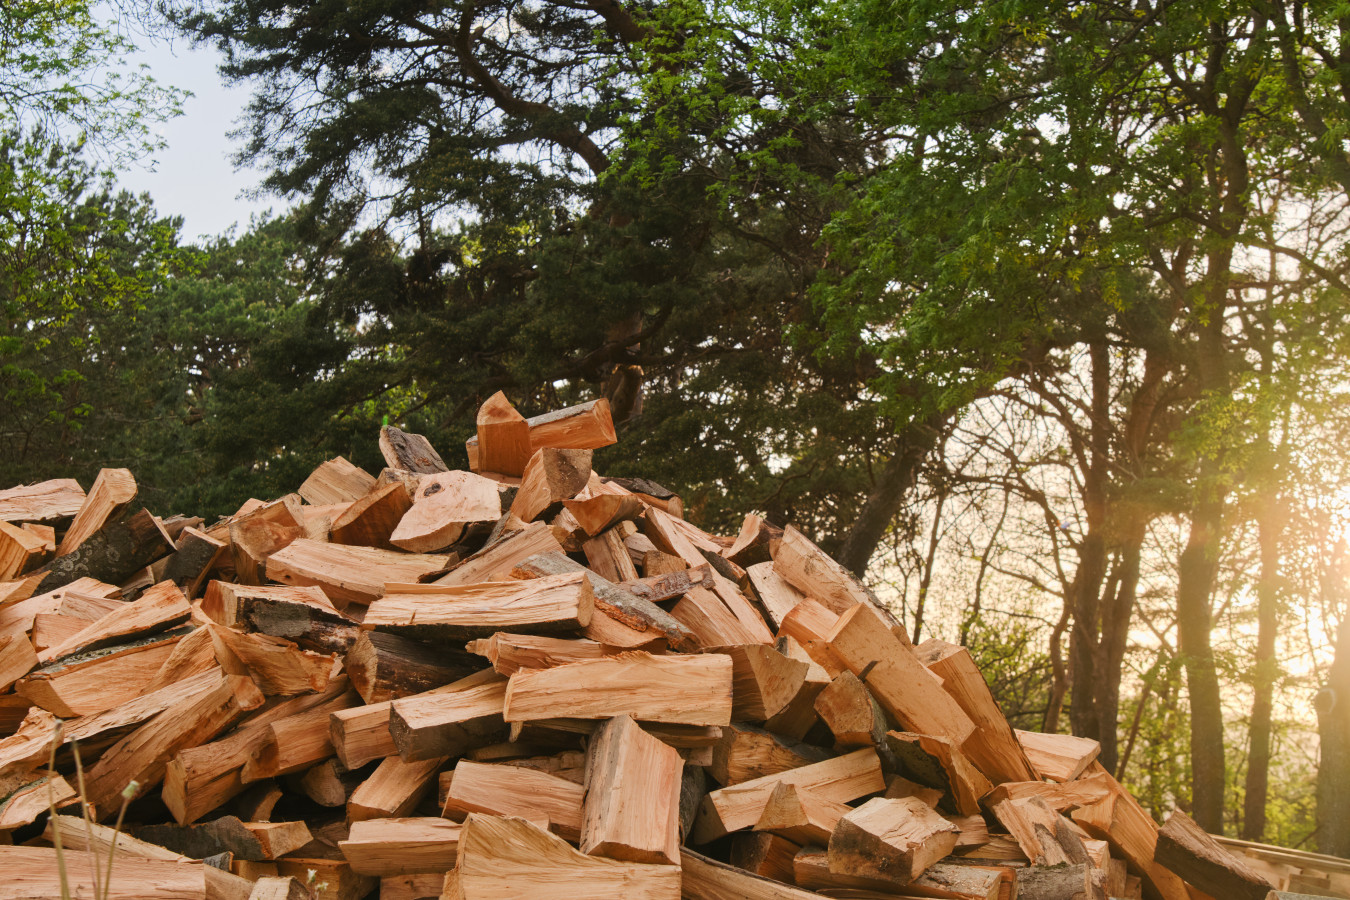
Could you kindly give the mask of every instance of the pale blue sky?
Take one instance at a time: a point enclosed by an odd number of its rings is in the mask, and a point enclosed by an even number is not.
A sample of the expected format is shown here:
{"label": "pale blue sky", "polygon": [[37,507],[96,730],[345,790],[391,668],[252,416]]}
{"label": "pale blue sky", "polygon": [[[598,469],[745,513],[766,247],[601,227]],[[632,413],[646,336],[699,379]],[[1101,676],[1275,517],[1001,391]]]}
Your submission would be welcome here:
{"label": "pale blue sky", "polygon": [[251,215],[271,209],[279,211],[287,205],[275,196],[255,200],[241,195],[257,186],[260,173],[249,169],[236,171],[232,159],[239,143],[230,138],[250,94],[246,87],[226,88],[216,70],[218,54],[209,47],[194,48],[181,38],[171,45],[139,38],[142,50],[137,61],[146,63],[158,81],[194,92],[184,104],[184,114],[160,127],[168,145],[156,154],[154,172],[140,165],[119,175],[119,185],[137,192],[149,192],[161,214],[182,215],[184,240],[220,234],[237,222],[241,232],[246,229]]}

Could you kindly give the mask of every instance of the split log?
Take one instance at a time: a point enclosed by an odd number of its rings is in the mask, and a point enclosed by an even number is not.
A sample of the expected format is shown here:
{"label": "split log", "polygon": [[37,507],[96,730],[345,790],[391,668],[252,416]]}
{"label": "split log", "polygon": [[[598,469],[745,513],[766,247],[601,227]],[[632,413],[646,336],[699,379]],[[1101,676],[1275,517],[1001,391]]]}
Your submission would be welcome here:
{"label": "split log", "polygon": [[495,671],[504,676],[509,676],[520,669],[542,669],[589,659],[597,659],[616,654],[621,650],[594,641],[496,632],[490,637],[469,642],[466,649],[471,653],[487,658]]}
{"label": "split log", "polygon": [[970,760],[994,784],[1010,781],[1021,782],[1035,780],[1035,773],[1026,754],[967,649],[936,639],[930,639],[916,648],[916,654],[922,663],[942,679],[943,687],[976,725],[976,729],[961,748]]}
{"label": "split log", "polygon": [[499,391],[486,400],[479,408],[476,418],[476,432],[478,451],[476,470],[499,473],[504,475],[518,477],[524,472],[531,455],[530,427],[526,420],[507,399],[503,392]]}
{"label": "split log", "polygon": [[802,846],[778,834],[767,831],[741,832],[731,836],[730,861],[732,865],[753,875],[788,884],[794,883],[793,859]]}
{"label": "split log", "polygon": [[672,609],[670,615],[679,622],[691,633],[701,649],[709,649],[722,646],[760,643],[764,633],[757,629],[747,627],[723,601],[717,594],[702,588],[692,588],[685,593],[683,597]]}
{"label": "split log", "polygon": [[220,740],[180,750],[167,765],[161,798],[179,824],[187,825],[244,791],[241,771],[253,754],[266,743],[269,724],[318,711],[318,715],[309,717],[305,722],[319,721],[331,711],[351,703],[343,679],[336,679],[324,693],[292,698],[255,713],[228,735]]}
{"label": "split log", "polygon": [[345,667],[353,686],[368,705],[420,693],[457,681],[481,669],[481,660],[473,654],[449,648],[434,648],[399,635],[372,631],[360,631],[345,660]]}
{"label": "split log", "polygon": [[[980,813],[980,799],[991,790],[992,784],[969,761],[954,742],[944,737],[892,731],[886,734],[886,744],[900,761],[901,767],[930,787],[945,787],[951,793],[956,811],[963,815],[975,815]],[[935,766],[940,769],[942,781],[937,783],[930,777],[925,777]]]}
{"label": "split log", "polygon": [[273,860],[299,849],[311,841],[310,831],[304,822],[247,822],[233,816],[227,816],[199,825],[145,825],[132,830],[136,838],[193,859],[202,859],[228,852],[237,859],[253,861]]}
{"label": "split log", "polygon": [[[617,442],[608,400],[600,399],[527,419],[531,451],[546,447],[566,449],[597,449]],[[479,465],[479,438],[475,435],[465,443],[471,470],[476,471],[483,467]]]}
{"label": "split log", "polygon": [[831,757],[826,750],[807,744],[791,741],[771,731],[740,723],[735,723],[722,728],[721,738],[713,748],[708,773],[725,787],[756,779],[819,762]]}
{"label": "split log", "polygon": [[22,633],[13,633],[8,635],[0,636],[0,692],[7,691],[13,684],[33,670],[38,664],[38,658],[33,646],[27,636]]}
{"label": "split log", "polygon": [[286,777],[287,786],[292,792],[302,794],[321,806],[332,808],[345,807],[355,789],[365,779],[361,774],[348,771],[339,759],[326,759],[302,773]]}
{"label": "split log", "polygon": [[809,598],[799,602],[783,618],[779,627],[780,639],[786,637],[795,641],[808,656],[827,673],[831,679],[849,668],[828,642],[831,633],[839,623],[839,616],[821,604]]}
{"label": "split log", "polygon": [[[1107,841],[1113,849],[1142,874],[1147,896],[1164,900],[1188,900],[1189,896],[1184,883],[1176,874],[1155,860],[1158,826],[1137,801],[1095,762],[1089,768],[1090,774],[1104,776],[1111,788],[1111,795],[1101,801],[1073,810],[1070,815],[1092,837]],[[1033,756],[1033,766],[1038,764]]]}
{"label": "split log", "polygon": [[210,572],[226,556],[227,544],[195,528],[189,527],[183,529],[176,541],[178,549],[167,559],[163,578],[174,584],[191,599],[199,596]]}
{"label": "split log", "polygon": [[[946,795],[946,791],[940,789],[929,787],[899,775],[892,775],[887,777],[887,790],[883,796],[888,799],[897,799],[905,797],[916,797],[935,810]],[[982,819],[979,815],[973,814],[969,816],[958,816],[963,819]],[[958,840],[958,849],[962,841]]]}
{"label": "split log", "polygon": [[[514,573],[519,577],[545,577],[570,572],[581,572],[585,574],[593,589],[595,609],[617,622],[648,636],[650,640],[664,638],[672,650],[686,651],[695,649],[694,638],[688,629],[669,614],[654,604],[618,587],[611,582],[591,572],[559,552],[532,556],[518,564]],[[607,644],[612,642],[588,633],[588,636]]]}
{"label": "split log", "polygon": [[395,818],[409,815],[436,782],[436,773],[447,761],[444,756],[412,762],[406,762],[396,757],[390,757],[381,762],[373,774],[356,788],[347,804],[347,816],[349,823],[370,819]]}
{"label": "split log", "polygon": [[679,864],[679,805],[683,763],[675,750],[645,732],[627,715],[612,718],[597,728],[588,748],[580,848],[584,853],[637,862]]}
{"label": "split log", "polygon": [[746,515],[741,528],[734,542],[721,553],[728,560],[747,570],[752,566],[772,563],[772,549],[782,540],[784,531],[770,524],[759,516],[752,513]]}
{"label": "split log", "polygon": [[380,877],[379,896],[380,900],[440,900],[445,879],[445,866],[432,873],[423,873]]}
{"label": "split log", "polygon": [[809,667],[807,663],[787,657],[771,646],[757,643],[749,645],[717,647],[712,652],[729,656],[733,663],[733,716],[740,721],[763,722],[780,712],[793,699],[804,684]]}
{"label": "split log", "polygon": [[30,485],[0,490],[0,521],[17,522],[52,523],[75,516],[83,505],[86,495],[75,479],[54,479]]}
{"label": "split log", "polygon": [[260,506],[234,518],[230,523],[228,531],[236,578],[243,583],[256,585],[264,583],[266,567],[271,556],[297,540],[307,537],[305,518],[297,495],[289,495],[278,500]]}
{"label": "split log", "polygon": [[1242,859],[1224,848],[1182,811],[1175,810],[1158,833],[1155,860],[1212,897],[1228,900],[1264,900],[1270,891],[1278,888]]}
{"label": "split log", "polygon": [[329,681],[334,668],[335,656],[300,649],[294,642],[264,634],[246,634],[216,625],[208,625],[222,669],[231,674],[249,676],[266,696],[305,694],[322,691]]}
{"label": "split log", "polygon": [[564,502],[571,500],[585,488],[591,473],[592,451],[583,449],[542,448],[532,454],[524,468],[520,484],[510,508],[510,513],[524,522],[531,522],[542,517],[553,518],[563,507]]}
{"label": "split log", "polygon": [[827,844],[840,819],[853,810],[848,805],[822,796],[808,789],[785,783],[776,785],[764,809],[754,827],[756,831],[772,832],[800,845]]}
{"label": "split log", "polygon": [[394,549],[389,539],[398,524],[412,506],[412,492],[401,480],[385,485],[378,485],[362,497],[355,500],[331,525],[329,538],[331,542],[346,545],[365,546],[390,550]]}
{"label": "split log", "polygon": [[846,569],[818,547],[796,528],[788,525],[775,549],[774,571],[781,577],[803,594],[816,600],[838,615],[843,615],[856,605],[867,607],[889,627],[895,631],[898,639],[908,646],[909,642],[895,617],[883,608],[863,585]]}
{"label": "split log", "polygon": [[398,751],[389,729],[391,700],[333,712],[330,717],[329,736],[337,757],[347,769],[355,769],[375,760],[395,755]]}
{"label": "split log", "polygon": [[643,507],[641,501],[631,495],[597,494],[586,498],[564,499],[561,504],[574,518],[579,528],[589,537],[594,537],[621,521],[630,521],[641,514]]}
{"label": "split log", "polygon": [[302,884],[327,885],[325,889],[315,892],[314,900],[362,900],[374,890],[379,881],[374,877],[355,873],[345,860],[294,855],[277,861],[276,865],[279,875],[298,879]]}
{"label": "split log", "polygon": [[359,699],[355,692],[349,690],[324,705],[308,711],[274,721],[268,724],[259,744],[250,756],[240,773],[242,783],[247,784],[267,778],[302,771],[334,755],[335,749],[331,742],[328,719],[332,711],[356,705]]}
{"label": "split log", "polygon": [[444,895],[451,900],[518,900],[523,894],[535,898],[584,896],[593,900],[678,900],[681,896],[681,867],[627,862],[586,855],[572,848],[565,841],[522,819],[470,814],[461,832],[455,869],[447,876]]}
{"label": "split log", "polygon": [[[982,866],[941,862],[935,863],[916,879],[902,886],[889,881],[833,873],[829,870],[827,849],[820,847],[805,847],[794,859],[794,877],[798,885],[815,891],[828,892],[835,896],[881,897],[887,896],[938,898],[942,900],[1012,900],[1015,887],[1015,869],[995,866]],[[843,893],[846,891],[860,891],[869,893]]]}
{"label": "split log", "polygon": [[1085,864],[1052,867],[1032,866],[1016,870],[1018,900],[1082,900],[1094,897],[1090,875],[1093,867]]}
{"label": "split log", "polygon": [[752,827],[757,823],[778,784],[789,784],[815,792],[828,799],[843,803],[886,789],[878,756],[872,749],[864,749],[842,756],[720,789],[709,793],[702,804],[692,837],[695,843],[706,843],[731,832]]}
{"label": "split log", "polygon": [[163,777],[167,763],[179,750],[201,745],[231,725],[246,712],[261,705],[264,698],[249,679],[225,675],[205,690],[191,694],[166,709],[158,716],[109,748],[86,774],[83,797],[97,810],[99,819],[110,817],[118,808],[115,800],[129,784],[136,781],[142,793],[158,785]]}
{"label": "split log", "polygon": [[471,813],[516,816],[537,822],[547,820],[549,829],[573,843],[582,837],[584,790],[582,785],[550,773],[521,767],[461,760],[455,767],[442,810],[442,816],[462,821]]}
{"label": "split log", "polygon": [[844,671],[819,693],[814,704],[814,710],[833,734],[836,748],[855,748],[884,743],[887,728],[884,714],[879,705],[859,679],[851,671]]}
{"label": "split log", "polygon": [[[434,584],[459,586],[506,580],[511,577],[521,577],[514,574],[516,567],[538,554],[563,553],[563,547],[545,522],[535,522],[516,532],[487,545],[480,551],[457,565],[446,574],[435,579]],[[558,571],[545,574],[560,574]]]}
{"label": "split log", "polygon": [[509,722],[525,722],[562,716],[587,719],[606,718],[626,714],[645,721],[699,725],[727,725],[731,717],[733,664],[729,658],[721,655],[656,657],[636,650],[616,657],[584,661],[542,670],[519,670],[510,677],[505,697],[504,719]]}
{"label": "split log", "polygon": [[1025,799],[1031,797],[1039,797],[1058,812],[1064,813],[1074,808],[1091,805],[1107,798],[1112,794],[1111,779],[1103,774],[1085,775],[1073,781],[1060,783],[1049,783],[1040,781],[1008,782],[999,785],[983,799],[988,803],[1003,799]]}
{"label": "split log", "polygon": [[0,581],[8,581],[16,578],[38,565],[50,552],[47,543],[42,537],[27,529],[15,526],[7,522],[0,521]]}
{"label": "split log", "polygon": [[686,848],[681,849],[681,863],[684,897],[690,900],[818,900],[819,895],[752,874],[730,865],[713,860]]}
{"label": "split log", "polygon": [[359,625],[352,619],[338,611],[320,588],[269,585],[258,587],[244,586],[215,581],[209,587],[202,606],[219,612],[218,621],[224,625],[292,641],[303,648],[323,653],[348,653],[360,632]]}
{"label": "split log", "polygon": [[39,661],[45,663],[64,657],[87,652],[130,641],[164,631],[187,622],[193,611],[184,594],[171,582],[165,581],[153,587],[136,600],[125,604],[95,621],[65,641],[39,655]]}
{"label": "split log", "polygon": [[356,501],[374,488],[376,484],[376,478],[340,455],[320,464],[301,485],[297,492],[308,503],[314,506],[322,506]]}
{"label": "split log", "polygon": [[387,465],[392,468],[420,474],[434,474],[448,471],[447,467],[439,455],[423,435],[405,432],[393,426],[383,426],[379,438],[379,447]]}
{"label": "split log", "polygon": [[802,740],[820,721],[814,705],[819,695],[832,680],[829,674],[809,656],[796,640],[785,635],[777,643],[779,650],[789,657],[808,663],[807,677],[798,692],[785,708],[765,723],[766,729],[793,740]]}
{"label": "split log", "polygon": [[251,892],[248,896],[248,900],[310,900],[311,896],[308,888],[300,881],[294,877],[268,876],[261,876],[253,883]]}
{"label": "split log", "polygon": [[916,798],[888,799],[874,798],[841,818],[829,840],[828,859],[830,872],[882,880],[902,885],[913,881],[934,863],[948,855],[954,847],[959,829],[944,819]]}
{"label": "split log", "polygon": [[597,536],[583,542],[582,550],[586,557],[589,568],[605,579],[618,583],[636,581],[639,576],[626,547],[623,533],[617,528],[612,528]]}
{"label": "split log", "polygon": [[384,584],[392,582],[416,582],[423,576],[444,569],[450,560],[450,556],[411,554],[369,547],[347,546],[300,539],[270,557],[267,562],[267,577],[290,585],[317,586],[333,601],[344,604],[351,603],[366,605],[384,595]]}
{"label": "split log", "polygon": [[1058,813],[1039,797],[1030,797],[1017,800],[999,797],[988,804],[991,812],[1013,837],[1033,866],[1056,866],[1087,862],[1087,853],[1080,835],[1074,832],[1078,827]]}
{"label": "split log", "polygon": [[98,897],[102,900],[205,900],[209,898],[228,897],[232,900],[246,900],[247,894],[223,894],[208,882],[208,866],[201,863],[181,863],[177,861],[119,856],[113,879],[96,892],[95,870],[102,876],[104,860],[90,853],[73,850],[63,850],[59,859],[56,849],[24,846],[0,846],[0,869],[5,873],[0,882],[0,900],[30,900],[63,896],[63,887],[69,896]]}
{"label": "split log", "polygon": [[975,729],[973,722],[942,687],[937,678],[920,663],[912,650],[881,622],[867,605],[857,604],[841,616],[826,640],[832,652],[863,682],[886,711],[911,732],[947,736],[959,747]]}
{"label": "split log", "polygon": [[174,545],[157,520],[148,510],[142,509],[122,521],[108,525],[88,538],[74,551],[53,561],[35,589],[36,593],[50,592],[84,577],[116,584],[174,550]]}
{"label": "split log", "polygon": [[[618,587],[655,604],[677,599],[696,588],[710,589],[714,583],[711,567],[707,565],[696,567],[690,567],[681,560],[679,565],[662,574],[648,573],[647,577],[622,583]],[[679,559],[668,554],[661,554],[668,558]]]}
{"label": "split log", "polygon": [[573,631],[584,628],[591,618],[594,607],[594,598],[589,580],[581,573],[566,573],[552,577],[461,586],[423,585],[391,585],[386,595],[370,604],[362,625],[365,630],[378,629],[425,640],[460,641],[489,636],[500,630],[549,633]]}
{"label": "split log", "polygon": [[[354,872],[367,875],[388,876],[428,873],[443,873],[455,865],[461,827],[459,823],[436,817],[402,818],[373,818],[353,823],[347,839],[339,842],[339,847]],[[442,878],[437,878],[434,897],[439,897]],[[382,885],[380,897],[384,900],[386,894]]]}
{"label": "split log", "polygon": [[469,472],[452,471],[423,477],[415,493],[412,505],[389,537],[390,543],[409,552],[429,554],[456,543],[470,526],[495,522],[502,517],[502,484]]}
{"label": "split log", "polygon": [[137,482],[128,469],[106,469],[101,469],[94,483],[56,551],[58,557],[72,552],[107,523],[115,521],[137,497]]}
{"label": "split log", "polygon": [[16,692],[60,717],[85,716],[112,709],[140,695],[147,683],[152,680],[174,652],[175,644],[192,630],[186,627],[174,631],[69,657],[34,670],[15,684]]}
{"label": "split log", "polygon": [[1024,749],[1034,771],[1044,779],[1060,782],[1069,782],[1079,777],[1100,754],[1100,744],[1092,739],[1063,734],[1045,734],[1016,730],[1016,737]]}
{"label": "split log", "polygon": [[203,627],[196,627],[173,644],[170,654],[150,680],[140,690],[141,694],[149,693],[209,670],[217,666],[215,647],[210,631]]}
{"label": "split log", "polygon": [[443,757],[457,758],[472,747],[485,745],[499,739],[506,731],[502,716],[509,685],[490,669],[441,688],[392,701],[388,721],[388,731],[401,758],[408,762]]}
{"label": "split log", "polygon": [[0,800],[0,833],[7,833],[15,829],[31,824],[54,807],[60,808],[77,796],[76,790],[60,775],[40,777],[33,781],[10,792]]}
{"label": "split log", "polygon": [[807,596],[795,588],[775,570],[773,562],[769,561],[748,566],[746,570],[751,590],[763,607],[772,626],[777,630],[781,628],[784,618]]}

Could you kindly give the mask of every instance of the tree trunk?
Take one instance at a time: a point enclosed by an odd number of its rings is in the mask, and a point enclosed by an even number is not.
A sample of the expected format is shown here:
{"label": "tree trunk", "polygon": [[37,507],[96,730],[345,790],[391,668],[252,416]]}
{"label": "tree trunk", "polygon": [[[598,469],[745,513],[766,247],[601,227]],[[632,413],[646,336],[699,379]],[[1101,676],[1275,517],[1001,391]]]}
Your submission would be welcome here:
{"label": "tree trunk", "polygon": [[1110,772],[1117,767],[1119,745],[1118,722],[1123,661],[1128,642],[1129,629],[1140,579],[1142,548],[1147,532],[1148,518],[1142,510],[1136,510],[1130,516],[1124,531],[1118,566],[1116,589],[1103,606],[1100,644],[1095,668],[1096,676],[1092,686],[1100,729],[1097,739],[1101,745],[1099,760]]}
{"label": "tree trunk", "polygon": [[1338,630],[1335,655],[1326,679],[1316,698],[1320,744],[1320,760],[1317,781],[1317,835],[1319,852],[1350,859],[1350,815],[1345,814],[1350,807],[1350,609],[1346,610]]}
{"label": "tree trunk", "polygon": [[1254,663],[1253,700],[1249,729],[1249,748],[1241,839],[1260,842],[1263,838],[1266,822],[1274,687],[1278,674],[1275,650],[1278,626],[1279,550],[1281,523],[1278,502],[1272,497],[1263,497],[1257,510],[1258,540],[1261,567],[1258,585],[1258,639]]}

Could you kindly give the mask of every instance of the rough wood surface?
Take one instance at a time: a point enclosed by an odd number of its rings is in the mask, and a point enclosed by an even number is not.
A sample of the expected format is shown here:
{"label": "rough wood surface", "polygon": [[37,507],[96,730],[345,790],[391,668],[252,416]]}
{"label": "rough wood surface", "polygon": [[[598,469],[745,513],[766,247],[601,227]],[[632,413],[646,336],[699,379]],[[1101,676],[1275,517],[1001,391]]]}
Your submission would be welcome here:
{"label": "rough wood surface", "polygon": [[420,577],[444,569],[450,560],[450,556],[412,554],[383,550],[371,547],[346,546],[299,539],[273,555],[267,561],[267,577],[291,585],[320,587],[329,598],[336,602],[366,605],[384,595],[384,584],[391,582],[417,582]]}
{"label": "rough wood surface", "polygon": [[46,540],[41,536],[25,528],[18,527],[7,522],[0,521],[0,581],[7,581],[13,579],[30,570],[44,559],[50,552]]}
{"label": "rough wood surface", "polygon": [[508,683],[490,669],[441,688],[391,702],[387,729],[400,756],[407,762],[442,757],[456,757],[473,747],[486,745],[501,737],[506,731],[502,716]]}
{"label": "rough wood surface", "polygon": [[400,817],[409,815],[421,799],[428,794],[436,782],[436,774],[446,761],[445,756],[410,762],[391,757],[382,761],[373,774],[354,790],[347,804],[347,817],[350,822],[372,819]]}
{"label": "rough wood surface", "polygon": [[[530,442],[532,450],[547,447],[570,449],[596,449],[613,444],[617,439],[608,402],[604,398],[528,418]],[[466,441],[466,449],[471,469],[478,471],[481,467],[479,463],[479,440],[476,435]]]}
{"label": "rough wood surface", "polygon": [[63,556],[72,552],[107,523],[116,520],[136,498],[138,490],[136,481],[129,469],[101,469],[83,503],[57,549],[57,556]]}
{"label": "rough wood surface", "polygon": [[489,636],[500,630],[533,633],[569,632],[584,628],[590,621],[594,608],[594,597],[589,580],[579,572],[522,581],[509,581],[460,586],[422,585],[391,586],[385,596],[371,603],[363,621],[362,628],[389,631],[424,640],[462,641]]}
{"label": "rough wood surface", "polygon": [[470,526],[495,522],[502,516],[502,484],[469,472],[452,471],[423,477],[415,493],[412,504],[389,537],[390,544],[416,554],[434,552],[455,544]]}
{"label": "rough wood surface", "polygon": [[353,686],[367,703],[377,703],[419,693],[454,682],[481,669],[481,659],[470,653],[452,648],[436,648],[398,635],[362,630],[345,658],[345,667]]}
{"label": "rough wood surface", "polygon": [[817,894],[746,872],[734,866],[719,862],[683,847],[681,853],[681,867],[683,875],[683,900],[815,900]]}
{"label": "rough wood surface", "polygon": [[1155,860],[1212,897],[1228,900],[1265,900],[1267,893],[1277,888],[1244,860],[1224,848],[1182,811],[1175,810],[1159,831],[1155,854]]}
{"label": "rough wood surface", "polygon": [[467,646],[468,651],[486,658],[499,674],[508,676],[520,669],[542,669],[589,659],[597,659],[616,654],[621,650],[590,640],[497,632],[489,637],[469,642]]}
{"label": "rough wood surface", "polygon": [[383,485],[377,485],[364,495],[352,502],[350,506],[334,520],[330,528],[329,538],[332,543],[390,549],[394,549],[389,539],[399,522],[412,506],[412,493],[402,480]]}
{"label": "rough wood surface", "polygon": [[1100,752],[1100,744],[1092,739],[1063,734],[1045,734],[1016,730],[1016,737],[1024,749],[1034,771],[1044,779],[1060,782],[1069,782],[1079,777],[1096,758]]}
{"label": "rough wood surface", "polygon": [[306,502],[314,506],[321,506],[356,501],[376,486],[376,478],[340,455],[320,464],[302,484],[297,491]]}
{"label": "rough wood surface", "polygon": [[584,789],[581,784],[548,772],[521,767],[461,760],[456,766],[442,808],[442,815],[461,821],[470,813],[517,816],[538,822],[546,820],[550,830],[573,843],[582,838]]}
{"label": "rough wood surface", "polygon": [[580,848],[585,853],[623,860],[679,865],[679,804],[683,763],[677,751],[645,732],[627,715],[610,719],[596,729],[588,748]]}
{"label": "rough wood surface", "polygon": [[40,654],[39,661],[45,663],[64,657],[94,650],[164,631],[188,621],[192,610],[185,596],[172,582],[165,581],[144,592],[137,600],[124,604],[93,622],[63,642]]}
{"label": "rough wood surface", "polygon": [[764,809],[754,827],[756,831],[772,832],[800,845],[826,844],[841,818],[853,810],[848,805],[820,795],[808,789],[785,783],[780,783],[775,786]]}
{"label": "rough wood surface", "polygon": [[[943,737],[900,732],[888,732],[885,742],[900,762],[901,770],[907,769],[921,781],[930,786],[943,786],[951,793],[956,811],[963,815],[977,815],[980,811],[980,801],[993,787],[980,771],[972,765],[955,742]],[[924,772],[931,771],[932,765],[940,768],[945,785],[935,784],[932,780],[921,777]]]}
{"label": "rough wood surface", "polygon": [[592,451],[583,449],[542,448],[533,453],[524,468],[520,484],[509,511],[525,523],[541,517],[553,517],[568,502],[586,487],[591,473]]}
{"label": "rough wood surface", "polygon": [[0,491],[0,521],[49,523],[71,518],[76,515],[84,502],[86,495],[76,480],[67,478],[50,480],[26,486],[19,486]]}
{"label": "rough wood surface", "polygon": [[807,663],[790,658],[768,645],[753,643],[745,645],[714,648],[713,652],[729,656],[733,663],[733,717],[739,721],[762,722],[774,716],[788,705],[804,684],[809,668]]}
{"label": "rough wood surface", "polygon": [[[354,821],[347,838],[338,845],[353,871],[366,875],[391,876],[424,873],[443,873],[455,865],[462,824],[437,817],[391,817]],[[439,896],[441,879],[437,879],[435,896]],[[381,900],[386,893],[381,887]]]}
{"label": "rough wood surface", "polygon": [[828,855],[830,872],[889,881],[895,884],[906,884],[917,878],[934,863],[949,854],[954,847],[959,830],[917,798],[886,799],[875,798],[841,817],[829,840]]}
{"label": "rough wood surface", "polygon": [[379,447],[387,465],[392,468],[422,474],[432,474],[449,471],[447,467],[439,455],[423,435],[405,432],[393,426],[385,426],[380,429]]}
{"label": "rough wood surface", "polygon": [[148,510],[142,509],[119,522],[109,524],[88,538],[74,551],[52,561],[34,593],[46,593],[85,577],[119,585],[134,573],[173,551],[174,546],[158,521]]}
{"label": "rough wood surface", "polygon": [[494,472],[510,476],[519,476],[524,472],[531,455],[530,425],[508,400],[503,392],[499,391],[490,397],[479,407],[476,418],[476,432],[478,451],[476,470]]}
{"label": "rough wood surface", "polygon": [[830,753],[822,748],[790,740],[770,731],[743,723],[735,723],[722,728],[721,738],[713,748],[711,761],[707,772],[723,786],[733,785],[818,762],[830,757]]}

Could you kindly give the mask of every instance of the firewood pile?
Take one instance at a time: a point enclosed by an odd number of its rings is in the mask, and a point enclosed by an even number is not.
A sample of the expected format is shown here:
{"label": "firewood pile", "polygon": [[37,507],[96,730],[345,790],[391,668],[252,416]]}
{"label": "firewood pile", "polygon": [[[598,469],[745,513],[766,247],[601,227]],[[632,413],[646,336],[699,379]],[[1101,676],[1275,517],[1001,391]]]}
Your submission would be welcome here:
{"label": "firewood pile", "polygon": [[1262,872],[1227,852],[1178,812],[1162,830],[1096,760],[1095,741],[1011,729],[966,649],[935,639],[913,647],[899,623],[864,587],[795,528],[777,529],[751,514],[736,537],[711,536],[683,518],[680,498],[650,481],[605,478],[591,468],[592,450],[615,441],[604,400],[526,420],[499,393],[481,407],[466,471],[451,470],[423,437],[386,427],[379,440],[388,467],[375,477],[339,457],[318,467],[293,496],[248,503],[222,522],[157,517],[136,503],[137,485],[130,471],[105,469],[87,493],[68,478],[0,492],[0,898],[74,897],[155,898],[670,898],[922,897],[986,900],[1263,899],[1271,888]]}

